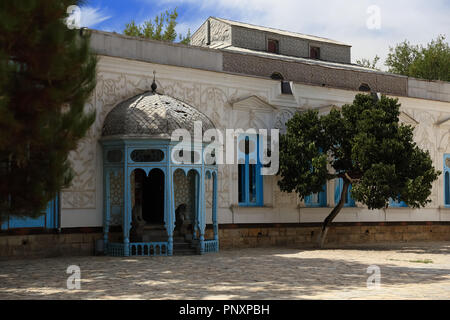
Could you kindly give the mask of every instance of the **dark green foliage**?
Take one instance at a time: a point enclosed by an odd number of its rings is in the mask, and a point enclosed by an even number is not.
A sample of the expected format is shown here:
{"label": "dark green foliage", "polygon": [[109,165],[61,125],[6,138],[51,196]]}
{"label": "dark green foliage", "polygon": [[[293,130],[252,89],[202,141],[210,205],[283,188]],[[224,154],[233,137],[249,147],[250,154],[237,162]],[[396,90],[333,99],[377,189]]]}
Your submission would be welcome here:
{"label": "dark green foliage", "polygon": [[400,74],[407,76],[431,80],[435,80],[450,81],[450,46],[445,40],[445,36],[441,35],[436,40],[432,40],[426,47],[413,45],[406,41],[396,45],[395,48],[391,48],[385,63],[389,68],[389,72]]}
{"label": "dark green foliage", "polygon": [[96,57],[89,50],[89,36],[80,36],[80,30],[68,30],[64,20],[67,16],[67,9],[71,4],[81,6],[81,1],[65,0],[20,0],[20,1],[0,1],[0,193],[0,216],[10,214],[35,217],[41,214],[47,203],[63,188],[68,187],[73,177],[68,158],[69,151],[76,149],[78,141],[84,137],[95,118],[95,112],[84,113],[85,103],[95,87],[96,69]]}
{"label": "dark green foliage", "polygon": [[[125,35],[144,38],[156,40],[160,40],[174,42],[177,36],[175,29],[177,21],[178,14],[176,8],[172,12],[166,11],[155,17],[153,22],[150,20],[145,21],[142,25],[137,25],[133,19],[130,23],[127,23],[125,28],[123,32]],[[190,40],[190,30],[187,35],[184,37],[180,35],[180,43],[189,44]]]}
{"label": "dark green foliage", "polygon": [[434,169],[429,153],[420,149],[413,140],[413,128],[399,123],[399,107],[398,100],[382,96],[380,100],[372,95],[358,94],[351,105],[344,105],[341,110],[335,108],[327,115],[319,116],[317,111],[310,110],[302,113],[297,113],[287,124],[287,133],[280,138],[280,174],[282,178],[278,183],[282,191],[296,192],[302,200],[312,193],[320,192],[327,180],[342,178],[347,182],[352,184],[351,195],[354,199],[366,205],[371,209],[387,208],[390,198],[404,201],[413,208],[423,207],[428,203],[432,185],[440,173]]}

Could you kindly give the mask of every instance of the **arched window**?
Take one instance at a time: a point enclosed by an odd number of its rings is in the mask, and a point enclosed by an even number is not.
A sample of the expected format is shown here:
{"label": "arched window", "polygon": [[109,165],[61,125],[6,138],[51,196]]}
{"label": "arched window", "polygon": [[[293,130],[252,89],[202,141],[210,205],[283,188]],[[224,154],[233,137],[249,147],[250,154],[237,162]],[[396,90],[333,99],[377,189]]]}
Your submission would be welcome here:
{"label": "arched window", "polygon": [[309,195],[310,196],[305,197],[305,205],[308,207],[326,207],[327,205],[327,185],[326,182],[323,186],[323,191]]}
{"label": "arched window", "polygon": [[240,206],[263,206],[263,177],[261,174],[261,169],[262,167],[260,157],[260,140],[258,135],[247,135],[243,134],[238,137],[238,153],[239,157],[238,172],[238,200]]}
{"label": "arched window", "polygon": [[273,74],[272,72],[271,79],[275,80],[279,80],[283,81],[284,79],[283,75],[282,74],[278,72],[274,72]]}
{"label": "arched window", "polygon": [[404,201],[400,201],[400,199],[399,198],[395,199],[392,199],[392,197],[389,201],[389,207],[398,208],[403,207],[407,207],[407,205]]}
{"label": "arched window", "polygon": [[[340,201],[343,185],[343,179],[341,178],[335,180],[335,204],[336,204]],[[347,207],[355,207],[355,202],[353,198],[352,199],[351,194],[350,192],[352,187],[350,184],[347,192],[347,196],[345,200],[344,206]]]}
{"label": "arched window", "polygon": [[[306,197],[305,198],[305,205],[308,207],[326,207],[327,205],[327,184],[326,182],[323,186],[323,187],[321,192],[312,194]],[[321,153],[323,152],[322,148],[318,148]]]}
{"label": "arched window", "polygon": [[364,92],[370,92],[371,90],[371,89],[368,84],[364,83],[362,83],[359,88],[359,91]]}

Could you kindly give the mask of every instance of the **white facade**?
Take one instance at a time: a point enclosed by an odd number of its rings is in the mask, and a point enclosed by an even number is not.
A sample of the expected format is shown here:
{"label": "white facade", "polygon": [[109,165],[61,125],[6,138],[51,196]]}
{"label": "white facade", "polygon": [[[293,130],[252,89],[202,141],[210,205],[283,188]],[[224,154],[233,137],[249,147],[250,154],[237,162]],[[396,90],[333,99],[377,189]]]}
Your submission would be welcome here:
{"label": "white facade", "polygon": [[[103,121],[110,110],[121,101],[150,89],[154,70],[159,92],[179,99],[195,107],[210,118],[218,129],[254,128],[258,129],[283,128],[284,124],[296,111],[314,108],[326,113],[332,105],[339,107],[352,101],[358,91],[339,89],[296,83],[292,87],[293,95],[282,95],[279,81],[261,77],[240,75],[220,71],[220,57],[215,57],[212,49],[196,49],[204,54],[211,67],[203,66],[201,59],[195,59],[196,51],[189,47],[162,44],[150,41],[143,43],[147,47],[148,59],[136,57],[136,52],[131,51],[122,58],[104,54],[99,50],[97,86],[87,108],[97,110],[97,118],[88,135],[70,156],[76,175],[72,186],[61,193],[61,228],[103,226],[103,170],[102,148],[99,142]],[[327,208],[306,208],[295,194],[282,193],[277,186],[277,176],[265,176],[263,185],[264,207],[239,207],[238,202],[238,174],[237,165],[219,165],[218,194],[218,214],[219,224],[261,223],[301,223],[322,222],[334,206],[334,183],[330,181],[327,187]],[[429,150],[436,169],[442,171],[444,154],[450,153],[450,103],[447,98],[450,94],[450,83],[432,83],[432,87],[440,86],[437,93],[420,84],[427,81],[412,80],[415,86],[411,88],[412,96],[425,96],[419,91],[424,89],[428,99],[398,96],[401,106],[401,120],[415,126],[415,140],[421,148]],[[450,221],[450,209],[444,206],[443,175],[434,183],[431,198],[432,202],[425,209],[391,208],[384,210],[370,210],[359,204],[355,207],[343,209],[334,221],[340,222],[423,221]],[[161,61],[167,50],[179,50],[171,61]],[[115,46],[120,52],[124,40],[119,37]],[[193,60],[179,65],[184,58]],[[187,51],[190,57],[182,58]],[[212,223],[209,215],[206,223]],[[140,44],[140,40],[129,40]],[[151,60],[159,62],[140,61]]]}

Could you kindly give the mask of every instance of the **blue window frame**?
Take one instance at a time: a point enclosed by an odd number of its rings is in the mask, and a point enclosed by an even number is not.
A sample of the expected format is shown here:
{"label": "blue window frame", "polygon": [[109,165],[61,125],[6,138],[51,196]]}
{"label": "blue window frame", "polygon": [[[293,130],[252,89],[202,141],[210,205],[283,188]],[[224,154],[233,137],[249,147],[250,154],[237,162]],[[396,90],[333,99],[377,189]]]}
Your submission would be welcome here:
{"label": "blue window frame", "polygon": [[[343,179],[341,178],[337,179],[335,179],[335,204],[337,204],[340,200],[341,195],[343,186]],[[348,189],[347,196],[345,200],[344,206],[347,207],[356,207],[355,202],[351,195],[350,191],[351,191],[352,186],[351,183]]]}
{"label": "blue window frame", "polygon": [[239,161],[238,168],[238,200],[240,206],[263,206],[263,177],[261,174],[262,165],[260,160],[260,156],[262,151],[260,141],[258,135],[249,135],[243,134],[238,137],[238,157]]}
{"label": "blue window frame", "polygon": [[399,201],[399,199],[398,198],[394,200],[395,199],[390,198],[389,201],[389,207],[397,208],[404,207],[408,207],[406,203],[403,201]]}
{"label": "blue window frame", "polygon": [[42,228],[53,229],[58,228],[59,222],[58,217],[59,200],[57,196],[53,201],[50,201],[43,215],[37,218],[23,218],[11,216],[0,224],[0,230],[8,230],[22,228]]}
{"label": "blue window frame", "polygon": [[446,207],[450,207],[450,154],[444,154],[444,162],[443,166],[444,180],[444,204]]}
{"label": "blue window frame", "polygon": [[[323,186],[322,191],[318,193],[314,193],[306,197],[305,198],[305,205],[308,207],[326,207],[327,205],[327,184],[326,182]],[[319,148],[319,152],[321,153],[323,152],[322,148]]]}
{"label": "blue window frame", "polygon": [[325,183],[321,192],[312,194],[306,197],[305,198],[305,205],[308,207],[326,207],[327,205],[327,186]]}

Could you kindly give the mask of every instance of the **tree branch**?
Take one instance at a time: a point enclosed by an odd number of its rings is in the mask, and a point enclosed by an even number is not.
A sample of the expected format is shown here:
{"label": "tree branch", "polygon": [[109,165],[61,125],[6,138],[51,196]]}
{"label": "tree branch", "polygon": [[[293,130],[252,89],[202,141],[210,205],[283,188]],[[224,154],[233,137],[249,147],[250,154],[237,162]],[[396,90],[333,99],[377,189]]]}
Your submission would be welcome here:
{"label": "tree branch", "polygon": [[321,248],[322,248],[325,241],[326,235],[328,231],[329,227],[334,219],[338,214],[344,206],[348,190],[350,183],[351,182],[345,179],[344,178],[344,182],[341,194],[341,197],[339,202],[331,212],[326,218],[323,223],[321,234],[319,238],[319,244]]}

